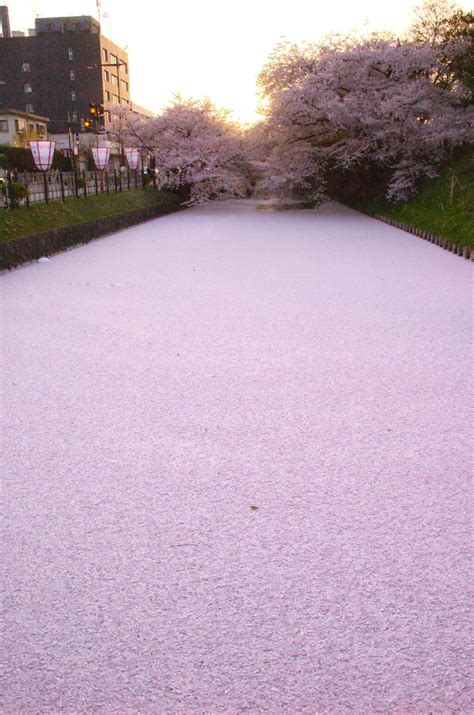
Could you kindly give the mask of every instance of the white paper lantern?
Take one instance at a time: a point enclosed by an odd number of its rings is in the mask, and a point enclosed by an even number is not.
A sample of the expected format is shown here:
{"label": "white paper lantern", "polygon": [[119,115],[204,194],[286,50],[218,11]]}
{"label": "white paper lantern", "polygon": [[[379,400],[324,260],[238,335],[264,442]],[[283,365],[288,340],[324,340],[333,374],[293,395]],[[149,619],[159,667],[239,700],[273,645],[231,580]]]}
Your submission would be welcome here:
{"label": "white paper lantern", "polygon": [[30,147],[35,165],[38,169],[44,172],[48,171],[52,164],[56,142],[47,140],[34,140],[29,142]]}
{"label": "white paper lantern", "polygon": [[127,162],[130,169],[134,171],[138,168],[139,159],[140,157],[140,153],[138,149],[134,148],[125,148],[124,151]]}
{"label": "white paper lantern", "polygon": [[108,164],[110,156],[110,148],[106,147],[92,147],[91,149],[93,157],[97,170],[101,171],[105,170]]}

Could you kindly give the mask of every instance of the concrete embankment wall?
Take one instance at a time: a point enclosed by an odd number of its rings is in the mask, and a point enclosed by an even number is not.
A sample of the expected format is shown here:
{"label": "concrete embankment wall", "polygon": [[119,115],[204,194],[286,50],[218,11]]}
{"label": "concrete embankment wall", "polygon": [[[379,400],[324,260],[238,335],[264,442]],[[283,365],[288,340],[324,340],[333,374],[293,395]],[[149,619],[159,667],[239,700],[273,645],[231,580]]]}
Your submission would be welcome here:
{"label": "concrete embankment wall", "polygon": [[170,213],[178,209],[161,206],[150,206],[121,213],[107,216],[57,229],[15,239],[0,244],[0,269],[9,269],[30,261],[64,250],[75,245],[86,243],[92,240],[151,219]]}

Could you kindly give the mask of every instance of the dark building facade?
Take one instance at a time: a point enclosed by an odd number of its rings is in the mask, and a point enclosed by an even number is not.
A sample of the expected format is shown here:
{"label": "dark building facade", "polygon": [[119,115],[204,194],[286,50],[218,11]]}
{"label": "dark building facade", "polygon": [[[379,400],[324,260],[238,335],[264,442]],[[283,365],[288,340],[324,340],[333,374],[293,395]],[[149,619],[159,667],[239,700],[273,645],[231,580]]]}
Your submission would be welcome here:
{"label": "dark building facade", "polygon": [[[65,18],[40,18],[35,21],[35,31],[27,36],[0,36],[0,108],[14,108],[24,111],[45,116],[50,119],[49,132],[55,134],[66,133],[68,129],[68,116],[74,132],[81,131],[83,119],[89,115],[89,103],[102,103],[108,108],[115,104],[130,104],[129,70],[127,53],[102,35],[99,23],[91,16]],[[3,27],[9,27],[8,15]],[[108,111],[104,122],[108,125]]]}
{"label": "dark building facade", "polygon": [[0,37],[11,37],[11,32],[9,19],[9,15],[7,6],[0,6]]}

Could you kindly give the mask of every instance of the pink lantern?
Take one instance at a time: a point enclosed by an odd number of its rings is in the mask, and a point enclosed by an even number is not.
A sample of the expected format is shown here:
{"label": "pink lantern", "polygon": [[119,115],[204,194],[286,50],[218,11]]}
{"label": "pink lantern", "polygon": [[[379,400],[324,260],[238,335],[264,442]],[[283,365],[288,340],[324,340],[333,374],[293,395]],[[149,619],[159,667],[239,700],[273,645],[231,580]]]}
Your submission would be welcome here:
{"label": "pink lantern", "polygon": [[93,157],[97,170],[102,171],[106,169],[109,161],[110,153],[110,148],[106,147],[92,147],[91,149]]}
{"label": "pink lantern", "polygon": [[52,164],[56,142],[47,140],[34,140],[29,142],[30,147],[35,165],[40,171],[45,172],[49,170]]}
{"label": "pink lantern", "polygon": [[138,149],[134,148],[125,148],[124,151],[127,162],[130,169],[134,171],[138,168],[140,153]]}

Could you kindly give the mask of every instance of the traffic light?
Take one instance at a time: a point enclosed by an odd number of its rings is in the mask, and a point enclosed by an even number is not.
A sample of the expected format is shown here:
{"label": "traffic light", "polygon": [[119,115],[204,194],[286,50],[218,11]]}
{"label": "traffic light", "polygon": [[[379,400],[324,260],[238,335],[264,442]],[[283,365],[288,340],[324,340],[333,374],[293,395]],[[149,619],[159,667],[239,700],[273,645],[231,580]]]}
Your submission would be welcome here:
{"label": "traffic light", "polygon": [[93,118],[97,118],[104,115],[104,105],[100,103],[91,103],[93,102],[89,103],[89,113]]}
{"label": "traffic light", "polygon": [[89,114],[90,116],[84,119],[84,127],[85,131],[97,131],[104,130],[102,117],[103,117],[105,112],[104,105],[100,103],[89,102]]}

